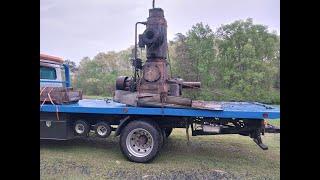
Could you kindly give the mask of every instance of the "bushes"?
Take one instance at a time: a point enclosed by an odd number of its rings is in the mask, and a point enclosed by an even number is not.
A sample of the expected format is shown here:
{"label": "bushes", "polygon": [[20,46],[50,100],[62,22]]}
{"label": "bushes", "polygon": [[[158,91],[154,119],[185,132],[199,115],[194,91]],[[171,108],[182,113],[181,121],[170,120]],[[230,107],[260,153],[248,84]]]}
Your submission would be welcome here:
{"label": "bushes", "polygon": [[[169,42],[170,59],[173,75],[179,76],[188,81],[201,81],[202,85],[201,90],[184,90],[183,96],[195,99],[227,101],[257,101],[265,103],[276,104],[280,103],[280,37],[273,33],[269,33],[266,26],[253,24],[252,19],[236,21],[227,25],[223,25],[214,32],[209,26],[199,23],[193,26],[185,35],[178,32],[174,40]],[[129,59],[132,54],[131,48],[126,50],[118,52],[99,53],[93,59],[83,58],[78,69],[76,79],[77,87],[83,89],[84,93],[88,95],[112,96],[115,86],[116,77],[120,75],[132,76],[132,71]]]}

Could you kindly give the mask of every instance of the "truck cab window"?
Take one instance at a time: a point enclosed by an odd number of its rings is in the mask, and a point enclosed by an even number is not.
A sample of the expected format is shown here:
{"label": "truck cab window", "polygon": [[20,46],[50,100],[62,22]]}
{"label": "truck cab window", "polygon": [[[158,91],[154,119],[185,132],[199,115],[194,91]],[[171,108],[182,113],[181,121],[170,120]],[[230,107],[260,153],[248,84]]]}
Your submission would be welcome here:
{"label": "truck cab window", "polygon": [[47,67],[41,66],[40,69],[40,78],[43,79],[55,80],[57,77],[56,73],[56,69],[52,67]]}

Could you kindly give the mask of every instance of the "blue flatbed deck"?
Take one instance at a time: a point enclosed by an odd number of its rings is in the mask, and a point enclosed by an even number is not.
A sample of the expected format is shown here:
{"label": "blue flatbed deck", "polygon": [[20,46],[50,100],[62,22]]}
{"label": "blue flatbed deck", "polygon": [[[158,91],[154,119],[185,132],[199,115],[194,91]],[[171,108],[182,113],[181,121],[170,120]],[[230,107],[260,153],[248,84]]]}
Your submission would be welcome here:
{"label": "blue flatbed deck", "polygon": [[64,113],[79,113],[94,114],[117,115],[134,115],[157,116],[174,116],[197,117],[227,118],[255,119],[275,119],[280,118],[280,110],[278,107],[252,102],[215,102],[222,105],[222,110],[205,110],[199,109],[177,108],[163,108],[131,107],[124,104],[118,103],[111,100],[83,99],[76,103],[70,104],[57,105],[47,104],[40,106],[40,112],[56,112],[56,111]]}

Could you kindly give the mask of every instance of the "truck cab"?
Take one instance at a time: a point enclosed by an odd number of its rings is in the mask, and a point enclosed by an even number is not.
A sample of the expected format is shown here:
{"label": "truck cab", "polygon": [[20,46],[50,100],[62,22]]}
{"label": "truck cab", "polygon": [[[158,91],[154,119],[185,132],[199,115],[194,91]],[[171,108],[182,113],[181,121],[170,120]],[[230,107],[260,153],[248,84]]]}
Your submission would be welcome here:
{"label": "truck cab", "polygon": [[40,54],[40,87],[70,87],[70,79],[69,68],[67,64],[64,64],[64,60],[62,58],[45,54]]}

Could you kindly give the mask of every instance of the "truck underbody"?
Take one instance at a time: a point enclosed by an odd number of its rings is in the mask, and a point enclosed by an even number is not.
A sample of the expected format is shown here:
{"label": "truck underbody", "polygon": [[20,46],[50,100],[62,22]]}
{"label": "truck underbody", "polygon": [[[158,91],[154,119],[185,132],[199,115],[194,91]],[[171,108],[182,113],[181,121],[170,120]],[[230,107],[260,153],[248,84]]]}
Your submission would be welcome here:
{"label": "truck underbody", "polygon": [[[261,136],[265,131],[265,123],[264,119],[270,119],[279,118],[279,110],[274,107],[256,103],[240,102],[219,102],[224,109],[214,111],[210,110],[179,108],[154,108],[132,107],[109,100],[92,100],[84,99],[77,103],[57,105],[53,104],[43,104],[40,108],[40,138],[45,139],[66,140],[81,136],[86,138],[90,131],[94,131],[97,136],[103,138],[107,138],[113,130],[115,136],[120,135],[120,142],[121,150],[128,159],[135,162],[147,162],[155,158],[165,140],[170,134],[173,128],[185,128],[188,140],[190,136],[208,135],[237,134],[251,137],[257,145],[264,150],[269,148],[262,143]],[[145,151],[144,153],[139,151]]]}

